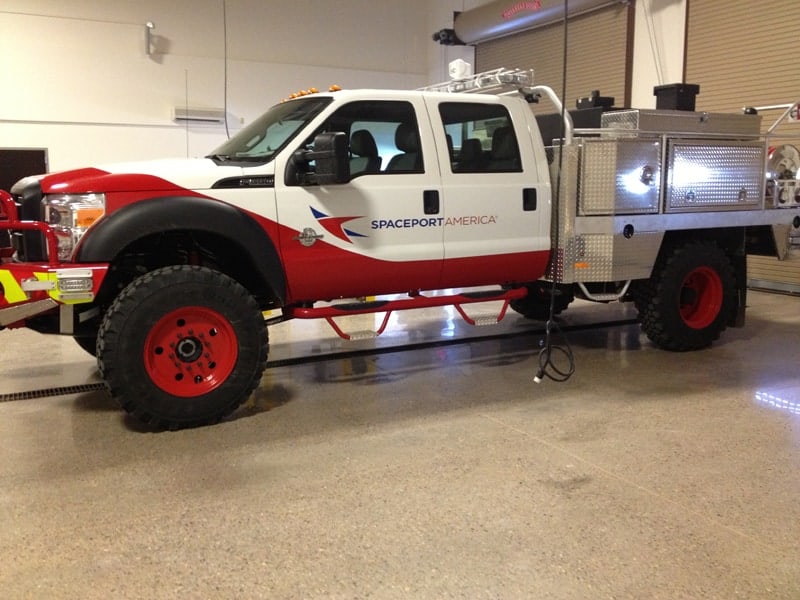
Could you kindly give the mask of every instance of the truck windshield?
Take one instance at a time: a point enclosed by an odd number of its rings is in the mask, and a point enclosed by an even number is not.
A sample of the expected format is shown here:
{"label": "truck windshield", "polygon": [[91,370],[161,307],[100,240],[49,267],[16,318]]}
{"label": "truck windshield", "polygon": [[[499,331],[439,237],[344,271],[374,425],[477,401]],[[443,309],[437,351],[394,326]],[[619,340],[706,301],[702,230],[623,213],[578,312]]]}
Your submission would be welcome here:
{"label": "truck windshield", "polygon": [[229,140],[211,152],[207,157],[218,163],[234,164],[239,163],[266,163],[292,139],[298,132],[326,106],[331,102],[332,98],[316,96],[277,104],[260,117],[248,125]]}

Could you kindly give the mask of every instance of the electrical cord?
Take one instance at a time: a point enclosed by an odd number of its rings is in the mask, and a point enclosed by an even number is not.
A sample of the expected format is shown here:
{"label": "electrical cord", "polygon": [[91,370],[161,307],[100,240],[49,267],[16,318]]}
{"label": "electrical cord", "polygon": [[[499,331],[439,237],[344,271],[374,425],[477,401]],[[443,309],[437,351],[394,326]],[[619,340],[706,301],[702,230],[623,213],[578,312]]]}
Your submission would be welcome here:
{"label": "electrical cord", "polygon": [[[551,302],[550,315],[545,326],[545,337],[542,348],[539,352],[538,357],[539,370],[534,378],[534,383],[540,383],[545,377],[556,382],[565,382],[575,373],[575,362],[572,349],[567,338],[553,316],[555,295],[551,295]],[[566,368],[562,368],[555,360],[555,355],[562,355],[566,360]],[[554,331],[563,339],[563,345],[554,345],[552,336]]]}
{"label": "electrical cord", "polygon": [[[550,292],[550,302],[548,318],[545,328],[545,337],[538,355],[538,370],[533,380],[538,385],[545,377],[557,382],[565,382],[575,373],[575,363],[573,351],[566,336],[561,330],[555,319],[555,298],[560,292],[557,287],[555,277],[552,277]],[[554,232],[559,232],[559,212],[558,205],[560,198],[562,181],[565,127],[567,68],[568,18],[568,0],[564,0],[563,50],[562,65],[561,120],[560,138],[562,142],[559,154],[555,190],[556,201],[553,205]],[[559,366],[555,360],[555,355],[560,355],[566,359],[566,369]],[[563,340],[563,345],[555,345],[552,338],[555,331]],[[553,257],[551,252],[550,272],[554,272]]]}

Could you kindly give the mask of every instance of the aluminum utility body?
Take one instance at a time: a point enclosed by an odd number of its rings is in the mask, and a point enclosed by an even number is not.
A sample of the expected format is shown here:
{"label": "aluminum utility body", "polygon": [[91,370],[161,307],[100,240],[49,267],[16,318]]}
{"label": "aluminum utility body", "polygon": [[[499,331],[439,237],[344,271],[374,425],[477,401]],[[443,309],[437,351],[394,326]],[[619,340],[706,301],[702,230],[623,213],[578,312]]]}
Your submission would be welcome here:
{"label": "aluminum utility body", "polygon": [[[533,85],[531,72],[498,70],[415,91],[361,90],[305,93],[275,106],[205,158],[121,164],[27,177],[0,194],[0,327],[28,327],[40,332],[70,335],[96,358],[108,388],[126,410],[157,426],[175,428],[215,422],[238,407],[256,388],[268,358],[267,325],[290,318],[325,318],[345,339],[366,335],[344,332],[338,316],[385,312],[381,333],[393,310],[452,305],[471,323],[464,304],[500,300],[499,321],[509,309],[538,320],[563,310],[577,296],[594,301],[635,301],[645,334],[661,348],[680,351],[707,347],[727,326],[744,324],[747,252],[785,256],[790,238],[800,227],[800,155],[792,145],[776,144],[777,127],[795,119],[796,104],[783,107],[775,125],[762,135],[760,114],[715,114],[670,110],[608,110],[603,106],[565,112],[552,89]],[[529,103],[552,101],[554,114],[536,118]]]}

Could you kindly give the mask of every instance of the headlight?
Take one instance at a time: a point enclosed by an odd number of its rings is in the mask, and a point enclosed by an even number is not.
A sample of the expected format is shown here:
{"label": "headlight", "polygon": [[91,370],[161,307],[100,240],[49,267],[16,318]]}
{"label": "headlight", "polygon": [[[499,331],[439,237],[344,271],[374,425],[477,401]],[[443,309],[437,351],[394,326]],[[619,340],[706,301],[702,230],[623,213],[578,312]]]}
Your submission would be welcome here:
{"label": "headlight", "polygon": [[92,224],[105,214],[105,194],[54,194],[46,195],[42,201],[44,212],[45,221],[50,224],[57,236],[59,260],[69,260],[74,249],[81,237]]}

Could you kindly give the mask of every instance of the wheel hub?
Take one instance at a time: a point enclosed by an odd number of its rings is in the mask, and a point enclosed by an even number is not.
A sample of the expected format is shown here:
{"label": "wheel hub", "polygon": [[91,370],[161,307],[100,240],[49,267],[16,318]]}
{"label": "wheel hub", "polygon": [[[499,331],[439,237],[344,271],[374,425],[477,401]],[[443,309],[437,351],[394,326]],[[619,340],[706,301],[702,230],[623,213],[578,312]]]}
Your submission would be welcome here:
{"label": "wheel hub", "polygon": [[232,325],[225,316],[209,308],[196,306],[180,308],[161,317],[154,325],[145,339],[144,350],[144,363],[146,372],[153,382],[165,392],[181,397],[197,397],[211,392],[223,383],[233,372],[238,355],[238,341]]}
{"label": "wheel hub", "polygon": [[722,307],[724,293],[722,282],[718,273],[709,267],[700,267],[690,272],[684,279],[680,293],[680,312],[685,324],[694,329],[702,329],[711,325],[719,314]]}
{"label": "wheel hub", "polygon": [[177,358],[182,362],[189,363],[196,361],[202,355],[202,344],[199,339],[193,336],[192,336],[181,339],[177,344],[175,350]]}

